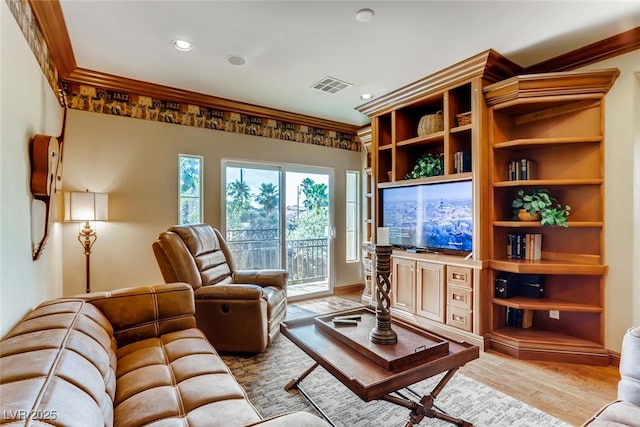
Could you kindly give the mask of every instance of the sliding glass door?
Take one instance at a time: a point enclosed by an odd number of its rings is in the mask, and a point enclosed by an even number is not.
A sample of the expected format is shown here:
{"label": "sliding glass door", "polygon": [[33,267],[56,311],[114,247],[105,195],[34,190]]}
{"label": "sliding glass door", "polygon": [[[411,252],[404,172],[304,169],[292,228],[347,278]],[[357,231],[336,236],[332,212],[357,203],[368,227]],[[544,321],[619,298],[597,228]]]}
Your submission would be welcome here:
{"label": "sliding glass door", "polygon": [[331,237],[333,233],[331,223],[331,171],[277,165],[225,162],[224,169],[226,196],[224,206],[226,238],[238,269],[285,268],[289,273],[288,297],[293,298],[326,293],[332,291],[331,270]]}
{"label": "sliding glass door", "polygon": [[287,269],[290,275],[289,284],[289,296],[294,296],[331,291],[330,278],[331,231],[330,210],[329,183],[330,175],[326,173],[314,173],[298,171],[286,171],[285,178],[287,184],[286,205],[286,231],[285,235],[287,252]]}

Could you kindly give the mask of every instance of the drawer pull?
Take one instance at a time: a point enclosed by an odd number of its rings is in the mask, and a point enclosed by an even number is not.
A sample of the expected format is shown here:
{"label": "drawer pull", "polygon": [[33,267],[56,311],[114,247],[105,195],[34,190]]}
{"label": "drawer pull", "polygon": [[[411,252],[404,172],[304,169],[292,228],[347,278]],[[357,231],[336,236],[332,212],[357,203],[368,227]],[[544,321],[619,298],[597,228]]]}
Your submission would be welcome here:
{"label": "drawer pull", "polygon": [[460,301],[464,302],[466,298],[465,299],[465,295],[460,294],[456,294],[454,293],[452,297],[454,301]]}
{"label": "drawer pull", "polygon": [[452,316],[452,320],[456,322],[463,323],[461,324],[466,324],[466,319],[465,317],[453,314]]}
{"label": "drawer pull", "polygon": [[457,280],[466,281],[466,274],[460,273],[455,273],[455,271],[452,275],[453,279]]}

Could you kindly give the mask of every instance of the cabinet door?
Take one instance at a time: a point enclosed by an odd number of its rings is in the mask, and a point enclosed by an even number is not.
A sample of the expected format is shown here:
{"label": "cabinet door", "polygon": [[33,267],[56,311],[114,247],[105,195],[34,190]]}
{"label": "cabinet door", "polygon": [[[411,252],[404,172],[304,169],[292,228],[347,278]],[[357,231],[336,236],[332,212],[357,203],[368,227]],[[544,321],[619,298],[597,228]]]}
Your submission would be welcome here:
{"label": "cabinet door", "polygon": [[441,322],[445,322],[445,302],[446,300],[444,274],[444,265],[430,263],[421,261],[416,263],[417,310],[417,314],[429,319],[435,320]]}
{"label": "cabinet door", "polygon": [[415,261],[394,257],[392,263],[392,288],[391,301],[392,307],[406,311],[411,313],[415,313],[415,269],[416,263]]}

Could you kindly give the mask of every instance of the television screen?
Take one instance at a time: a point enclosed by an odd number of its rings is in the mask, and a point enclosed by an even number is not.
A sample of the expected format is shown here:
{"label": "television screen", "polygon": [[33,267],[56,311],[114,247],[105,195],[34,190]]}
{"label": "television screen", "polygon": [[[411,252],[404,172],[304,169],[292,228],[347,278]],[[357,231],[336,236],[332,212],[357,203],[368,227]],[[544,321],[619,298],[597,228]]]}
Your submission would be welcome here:
{"label": "television screen", "polygon": [[389,228],[389,240],[392,245],[403,248],[412,248],[436,251],[472,252],[472,181],[465,181],[445,182],[388,188],[382,189],[382,225]]}

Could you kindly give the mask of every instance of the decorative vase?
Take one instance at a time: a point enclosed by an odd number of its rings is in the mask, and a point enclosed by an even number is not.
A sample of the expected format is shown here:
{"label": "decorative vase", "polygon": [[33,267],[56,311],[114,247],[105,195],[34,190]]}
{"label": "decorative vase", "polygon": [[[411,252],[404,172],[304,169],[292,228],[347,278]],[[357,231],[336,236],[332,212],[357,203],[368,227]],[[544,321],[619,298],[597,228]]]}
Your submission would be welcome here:
{"label": "decorative vase", "polygon": [[527,222],[538,221],[541,219],[541,215],[539,211],[534,214],[530,214],[526,209],[519,209],[518,214],[518,219],[521,221]]}

